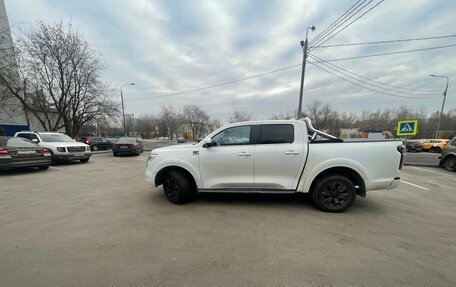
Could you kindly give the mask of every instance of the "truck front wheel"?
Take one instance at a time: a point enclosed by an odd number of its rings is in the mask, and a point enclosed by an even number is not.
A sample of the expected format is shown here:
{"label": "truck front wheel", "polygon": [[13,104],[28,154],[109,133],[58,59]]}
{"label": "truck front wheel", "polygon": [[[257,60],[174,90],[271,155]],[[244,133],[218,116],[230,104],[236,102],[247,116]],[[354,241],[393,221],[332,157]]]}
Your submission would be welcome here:
{"label": "truck front wheel", "polygon": [[320,178],[316,183],[312,191],[312,198],[314,202],[321,210],[329,212],[341,212],[347,209],[352,205],[355,200],[356,196],[356,191],[353,182],[346,177],[341,175],[331,175]]}
{"label": "truck front wheel", "polygon": [[196,192],[191,180],[184,174],[180,172],[176,171],[171,171],[166,174],[164,178],[163,185],[164,192],[169,201],[175,204],[183,204],[190,201]]}

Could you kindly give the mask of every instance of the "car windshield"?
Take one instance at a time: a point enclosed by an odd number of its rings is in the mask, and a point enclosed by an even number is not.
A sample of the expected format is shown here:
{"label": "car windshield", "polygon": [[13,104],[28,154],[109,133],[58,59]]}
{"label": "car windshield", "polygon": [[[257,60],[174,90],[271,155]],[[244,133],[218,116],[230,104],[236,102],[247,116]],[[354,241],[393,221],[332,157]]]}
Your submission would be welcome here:
{"label": "car windshield", "polygon": [[43,142],[73,142],[74,140],[68,136],[64,134],[40,134],[40,136]]}

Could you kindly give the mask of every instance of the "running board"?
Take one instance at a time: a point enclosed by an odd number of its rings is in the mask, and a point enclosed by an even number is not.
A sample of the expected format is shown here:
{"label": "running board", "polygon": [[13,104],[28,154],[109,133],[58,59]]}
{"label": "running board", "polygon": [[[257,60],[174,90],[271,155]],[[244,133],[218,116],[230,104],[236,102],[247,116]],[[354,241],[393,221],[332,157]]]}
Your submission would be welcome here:
{"label": "running board", "polygon": [[275,194],[292,194],[296,192],[296,190],[273,189],[264,189],[244,188],[246,189],[240,188],[227,188],[223,189],[219,188],[221,189],[198,189],[198,192],[205,193],[254,193]]}

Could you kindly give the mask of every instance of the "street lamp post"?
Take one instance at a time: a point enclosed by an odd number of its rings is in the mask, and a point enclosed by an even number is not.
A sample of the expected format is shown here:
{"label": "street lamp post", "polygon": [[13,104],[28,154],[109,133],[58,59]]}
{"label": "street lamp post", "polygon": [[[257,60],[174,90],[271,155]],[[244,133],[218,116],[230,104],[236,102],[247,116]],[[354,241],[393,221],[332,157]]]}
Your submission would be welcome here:
{"label": "street lamp post", "polygon": [[302,105],[303,95],[304,81],[306,64],[308,49],[308,30],[310,29],[315,32],[315,26],[310,26],[312,27],[307,27],[306,32],[306,37],[305,41],[301,41],[300,43],[303,50],[303,59],[302,68],[301,79],[300,94],[298,110],[298,119],[301,118],[302,112]]}
{"label": "street lamp post", "polygon": [[432,74],[429,76],[435,77],[446,78],[446,80],[447,80],[445,89],[443,93],[443,100],[441,110],[439,116],[439,118],[436,130],[435,137],[438,138],[439,136],[440,128],[442,117],[443,112],[446,98],[448,87],[449,81],[449,77],[445,76],[441,76]]}
{"label": "street lamp post", "polygon": [[125,136],[126,134],[126,130],[125,117],[124,106],[123,95],[122,88],[125,86],[131,86],[136,84],[134,83],[128,83],[130,84],[125,84],[121,85],[121,89],[120,87],[121,93],[121,102],[122,108],[123,124],[123,130]]}

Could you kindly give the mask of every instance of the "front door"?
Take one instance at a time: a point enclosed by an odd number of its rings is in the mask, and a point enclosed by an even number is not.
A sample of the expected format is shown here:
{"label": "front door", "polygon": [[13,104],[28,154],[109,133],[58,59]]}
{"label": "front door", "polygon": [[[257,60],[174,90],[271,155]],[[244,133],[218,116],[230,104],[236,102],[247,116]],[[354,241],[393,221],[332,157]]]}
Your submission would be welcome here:
{"label": "front door", "polygon": [[239,190],[252,189],[254,186],[254,149],[252,133],[252,125],[231,127],[224,130],[212,137],[211,140],[216,145],[208,148],[201,147],[199,158],[200,166],[200,171],[203,189],[222,189]]}

